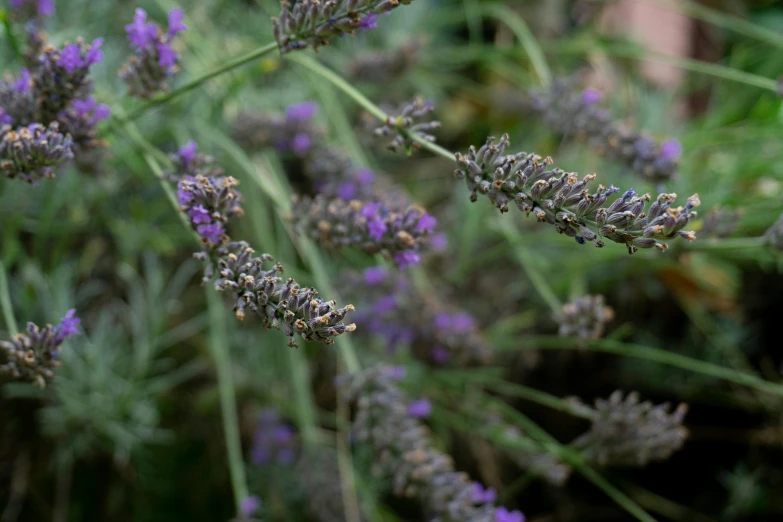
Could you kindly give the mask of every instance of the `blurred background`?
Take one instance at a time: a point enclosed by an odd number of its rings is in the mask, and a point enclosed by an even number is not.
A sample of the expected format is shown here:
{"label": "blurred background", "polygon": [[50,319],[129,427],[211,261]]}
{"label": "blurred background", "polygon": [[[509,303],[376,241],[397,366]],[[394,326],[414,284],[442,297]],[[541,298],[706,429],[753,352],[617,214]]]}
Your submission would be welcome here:
{"label": "blurred background", "polygon": [[[343,37],[312,55],[379,106],[394,108],[418,95],[434,102],[438,145],[463,153],[492,136],[511,135],[511,149],[552,156],[563,170],[598,174],[597,183],[652,193],[700,194],[699,216],[688,225],[699,239],[671,241],[667,252],[644,248],[630,257],[623,245],[583,246],[513,209],[503,216],[483,200],[471,204],[463,183],[454,179],[454,163],[425,151],[392,154],[372,135],[369,117],[355,101],[298,62],[273,53],[217,77],[137,118],[136,126],[147,141],[168,155],[192,139],[240,182],[246,216],[232,224],[232,234],[275,256],[301,284],[317,286],[325,298],[356,305],[356,332],[346,335],[364,366],[382,362],[406,366],[405,392],[433,406],[425,421],[438,448],[454,457],[455,467],[498,493],[498,502],[536,522],[630,521],[638,519],[627,499],[655,521],[783,521],[783,393],[783,353],[778,320],[783,304],[782,241],[769,239],[783,209],[783,114],[776,86],[783,72],[783,4],[774,1],[418,0],[379,19],[377,28]],[[351,456],[363,521],[430,521],[417,501],[395,496],[389,480],[373,474],[374,451],[358,443],[348,452],[336,436],[352,412],[340,410],[334,378],[344,373],[343,344],[286,346],[285,336],[251,321],[237,322],[219,295],[200,285],[203,263],[193,258],[194,243],[152,173],[139,144],[106,121],[107,156],[96,173],[72,165],[34,187],[13,179],[0,179],[0,250],[11,307],[19,325],[55,323],[75,306],[83,333],[66,341],[54,381],[43,390],[21,382],[0,387],[0,509],[3,521],[227,521],[237,516],[227,460],[214,346],[229,354],[238,414],[237,424],[249,493],[261,499],[259,520],[354,520],[341,511],[346,475],[337,472],[336,454]],[[378,291],[362,279],[361,271],[385,261],[356,249],[304,248],[282,201],[316,189],[300,158],[278,151],[241,124],[243,115],[281,115],[291,104],[316,101],[318,137],[405,194],[438,219],[439,244],[389,292],[406,292],[406,310],[378,311]],[[138,6],[161,24],[170,8],[182,7],[189,30],[181,35],[178,86],[272,40],[270,18],[281,11],[276,0],[120,1],[58,0],[46,27],[51,43],[104,37],[104,61],[93,69],[96,99],[126,113],[143,104],[127,97],[117,71],[128,53],[124,28]],[[667,438],[660,453],[633,446],[624,460],[602,446],[646,437],[633,429],[601,440],[599,398],[608,399],[615,390],[638,393],[641,401],[688,405],[684,419],[660,428],[666,417],[651,416]],[[657,143],[676,143],[677,176],[654,179],[616,157],[581,128],[586,92],[594,92],[612,121]],[[480,361],[439,358],[435,341],[457,349],[465,343],[430,332],[441,313],[468,317]],[[1,45],[3,72],[15,77],[22,66],[5,31]],[[714,374],[715,366],[771,383],[767,390]],[[319,445],[305,447],[301,422],[314,419]],[[543,85],[539,55],[561,91]],[[604,296],[577,309],[561,306],[583,296]],[[0,322],[0,339],[9,338],[7,325]],[[24,34],[8,15],[6,27]],[[497,421],[502,430],[482,430]]]}

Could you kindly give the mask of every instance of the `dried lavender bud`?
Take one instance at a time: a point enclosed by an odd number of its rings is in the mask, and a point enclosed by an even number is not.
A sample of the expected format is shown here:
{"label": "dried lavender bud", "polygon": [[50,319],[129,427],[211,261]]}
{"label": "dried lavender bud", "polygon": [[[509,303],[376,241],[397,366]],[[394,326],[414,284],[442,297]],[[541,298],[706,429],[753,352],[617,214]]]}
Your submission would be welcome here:
{"label": "dried lavender bud", "polygon": [[388,143],[387,148],[394,152],[404,149],[407,153],[416,148],[420,148],[420,144],[413,140],[413,135],[429,142],[435,142],[437,138],[428,132],[440,128],[441,122],[432,120],[428,121],[428,117],[434,109],[434,103],[417,98],[400,109],[398,116],[387,116],[385,124],[375,129],[374,134],[380,137],[393,137],[392,141]]}
{"label": "dried lavender bud", "polygon": [[401,269],[413,265],[420,263],[419,251],[424,243],[424,239],[431,233],[436,223],[435,219],[419,207],[398,201],[393,198],[376,197],[368,201],[352,200],[347,202],[340,198],[331,198],[318,194],[315,198],[305,197],[295,197],[291,218],[299,231],[323,245],[332,248],[355,246],[370,254],[380,253],[393,259]]}
{"label": "dried lavender bud", "polygon": [[12,178],[18,177],[30,183],[35,184],[42,178],[54,178],[53,168],[73,158],[71,136],[60,134],[57,122],[53,122],[47,128],[39,124],[34,124],[14,130],[8,125],[4,125],[0,130],[0,169],[7,177]]}
{"label": "dried lavender bud", "polygon": [[561,80],[553,83],[549,90],[533,89],[528,94],[528,105],[531,111],[539,115],[554,132],[564,137],[586,142],[592,150],[624,165],[641,177],[655,181],[667,181],[677,176],[678,160],[682,152],[680,144],[675,140],[669,140],[659,144],[642,133],[637,132],[621,122],[613,121],[608,111],[598,106],[603,97],[599,91],[592,89],[576,90],[568,82]]}
{"label": "dried lavender bud", "polygon": [[134,22],[125,27],[129,42],[135,54],[120,68],[119,75],[128,86],[130,96],[149,98],[162,91],[168,91],[170,81],[179,69],[179,54],[174,51],[172,45],[173,40],[176,35],[186,30],[187,26],[183,23],[184,13],[178,9],[170,9],[168,17],[168,30],[166,31],[156,24],[147,22],[147,14],[143,9],[139,8],[135,11]]}
{"label": "dried lavender bud", "polygon": [[303,157],[309,153],[313,147],[315,142],[322,134],[316,127],[313,120],[318,110],[318,105],[314,102],[304,102],[289,106],[286,110],[284,115],[262,115],[246,112],[240,113],[234,124],[233,136],[235,140],[247,149],[253,149],[272,146],[280,153],[292,153],[299,157]]}
{"label": "dried lavender bud", "polygon": [[448,304],[446,300],[431,292],[420,292],[405,275],[382,267],[370,267],[361,274],[350,274],[346,276],[346,287],[360,289],[365,311],[356,317],[356,322],[368,333],[382,336],[386,340],[387,348],[391,353],[401,345],[410,345],[413,352],[417,357],[436,365],[450,364],[463,365],[488,363],[493,353],[478,329],[475,319],[465,311]]}
{"label": "dried lavender bud", "polygon": [[30,382],[42,388],[55,376],[53,370],[62,365],[58,359],[61,345],[68,337],[79,333],[78,328],[80,321],[75,315],[75,309],[71,309],[57,326],[46,325],[43,329],[32,323],[28,323],[26,333],[19,334],[13,339],[9,341],[0,341],[0,376],[12,380]]}
{"label": "dried lavender bud", "polygon": [[297,0],[292,6],[288,1],[284,0],[281,3],[281,12],[279,18],[272,18],[274,36],[281,54],[310,47],[316,49],[329,44],[331,39],[346,33],[352,34],[357,29],[371,29],[376,27],[379,14],[385,13],[401,5],[408,5],[414,0]]}
{"label": "dried lavender bud", "polygon": [[554,319],[559,324],[558,335],[565,337],[575,337],[586,340],[601,338],[606,324],[612,321],[614,317],[614,310],[605,304],[603,295],[595,296],[583,296],[575,298],[564,305],[559,313],[555,314]]}
{"label": "dried lavender bud", "polygon": [[264,466],[272,464],[287,465],[293,464],[296,459],[297,447],[298,443],[295,431],[291,426],[282,421],[278,412],[272,408],[266,408],[261,412],[253,439],[250,456],[251,462],[258,466]]}
{"label": "dried lavender bud", "polygon": [[766,243],[775,249],[783,251],[783,213],[778,221],[767,230],[764,236]]}
{"label": "dried lavender bud", "polygon": [[264,265],[273,261],[272,255],[264,254],[254,257],[255,251],[244,241],[221,244],[209,254],[202,252],[195,254],[198,259],[210,261],[205,271],[204,282],[209,281],[217,271],[218,277],[214,287],[219,291],[230,294],[236,316],[240,320],[244,319],[247,310],[260,317],[266,327],[280,329],[289,339],[288,346],[296,347],[295,333],[306,340],[328,344],[334,343],[333,337],[356,329],[354,324],[345,325],[341,322],[348,312],[354,311],[353,304],[337,309],[335,301],[324,301],[313,288],[301,287],[291,277],[284,281],[279,275],[284,271],[279,262],[267,270]]}
{"label": "dried lavender bud", "polygon": [[703,219],[701,228],[699,230],[699,237],[725,238],[731,236],[737,229],[738,221],[743,213],[742,209],[735,210],[716,207],[710,210]]}
{"label": "dried lavender bud", "polygon": [[586,189],[588,183],[594,180],[595,175],[587,175],[580,181],[576,173],[568,173],[558,169],[546,170],[553,160],[524,152],[511,155],[502,155],[509,144],[509,136],[504,134],[496,145],[492,137],[477,151],[472,145],[467,155],[456,153],[458,167],[454,175],[459,179],[465,178],[471,201],[476,201],[479,193],[484,194],[502,212],[508,211],[510,202],[528,215],[533,212],[538,221],[554,225],[558,232],[575,238],[578,243],[592,242],[598,247],[604,246],[603,238],[626,245],[631,255],[641,248],[656,248],[664,252],[669,246],[657,240],[681,236],[690,241],[696,238],[694,232],[682,230],[697,213],[691,210],[700,204],[698,195],[691,196],[684,207],[671,207],[677,194],[662,194],[644,211],[651,198],[649,194],[638,196],[632,188],[606,207],[608,196],[620,190],[612,186],[606,188],[600,185],[592,195]]}
{"label": "dried lavender bud", "polygon": [[[631,392],[624,399],[622,391],[616,391],[606,400],[599,399],[595,401],[595,415],[590,430],[575,440],[572,445],[582,450],[585,457],[599,465],[630,466],[644,467],[648,462],[666,459],[682,447],[687,436],[687,429],[681,425],[688,408],[685,404],[681,404],[670,414],[670,404],[654,405],[650,402],[640,402],[637,392]],[[577,399],[571,399],[575,406],[581,407],[585,406]]]}
{"label": "dried lavender bud", "polygon": [[471,482],[466,474],[456,471],[451,458],[434,447],[428,431],[420,421],[408,413],[409,401],[397,384],[398,376],[392,367],[378,366],[347,377],[343,380],[349,399],[356,401],[357,409],[352,429],[356,441],[368,444],[375,453],[373,473],[389,479],[396,495],[420,499],[427,513],[427,520],[437,520],[441,522],[490,522],[514,520],[521,520],[521,513],[508,511],[503,508],[496,508],[486,495],[476,496],[475,483]]}
{"label": "dried lavender bud", "polygon": [[386,84],[398,78],[413,67],[417,61],[421,43],[417,41],[410,41],[395,49],[388,51],[384,50],[360,55],[348,64],[347,75],[350,79],[359,80],[375,84]]}
{"label": "dried lavender bud", "polygon": [[[333,452],[310,450],[298,460],[296,473],[313,517],[320,522],[345,522],[345,510],[343,502],[343,495],[342,482],[336,479],[340,474],[336,457]],[[362,512],[360,521],[368,520]]]}

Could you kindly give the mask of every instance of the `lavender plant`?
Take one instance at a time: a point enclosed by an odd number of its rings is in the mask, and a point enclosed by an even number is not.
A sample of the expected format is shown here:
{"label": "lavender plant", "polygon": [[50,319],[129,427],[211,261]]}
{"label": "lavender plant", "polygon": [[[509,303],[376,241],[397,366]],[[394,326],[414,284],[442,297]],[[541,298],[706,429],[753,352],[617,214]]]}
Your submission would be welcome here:
{"label": "lavender plant", "polygon": [[282,0],[280,17],[272,19],[274,37],[281,54],[310,47],[317,49],[330,43],[331,39],[346,33],[352,34],[356,29],[371,29],[376,27],[379,16],[401,5],[409,5],[414,0],[328,0],[323,2],[319,0],[299,0],[293,3]]}
{"label": "lavender plant", "polygon": [[73,143],[70,135],[64,135],[59,132],[59,126],[57,122],[52,122],[48,128],[40,124],[34,124],[14,130],[8,125],[0,126],[0,169],[6,177],[13,178],[17,177],[32,184],[37,184],[40,179],[55,177],[53,168],[73,158]]}
{"label": "lavender plant", "polygon": [[267,115],[248,112],[243,112],[239,114],[234,123],[234,137],[238,142],[251,149],[273,146],[279,153],[292,153],[299,157],[304,157],[313,149],[313,143],[320,137],[320,133],[313,120],[319,108],[314,102],[302,102],[288,107],[283,115]]}
{"label": "lavender plant", "polygon": [[415,137],[428,142],[435,142],[436,138],[430,132],[441,127],[441,122],[428,119],[430,115],[434,110],[434,104],[421,98],[416,98],[399,110],[397,116],[389,115],[382,126],[375,128],[374,132],[375,136],[387,138],[393,136],[392,140],[387,144],[387,148],[396,153],[403,148],[407,152],[422,146],[413,138]]}
{"label": "lavender plant", "polygon": [[565,337],[576,337],[586,340],[600,338],[603,334],[606,324],[612,321],[614,317],[614,310],[605,303],[604,297],[600,295],[592,296],[587,295],[575,298],[564,305],[559,313],[555,314],[554,318],[558,325],[558,334]]}
{"label": "lavender plant", "polygon": [[640,177],[658,182],[671,180],[677,175],[678,159],[682,152],[680,144],[675,139],[658,143],[648,136],[633,129],[625,123],[614,121],[608,111],[599,105],[604,96],[600,91],[590,88],[582,90],[575,89],[571,82],[564,80],[557,80],[545,89],[533,88],[527,94],[528,109],[540,117],[556,133],[568,139],[574,139],[585,142],[596,152],[624,165]]}
{"label": "lavender plant", "polygon": [[353,425],[355,441],[368,444],[375,454],[374,472],[389,479],[396,495],[417,498],[422,504],[429,520],[444,522],[511,522],[524,520],[521,513],[494,506],[494,498],[482,488],[478,488],[464,473],[456,471],[452,459],[435,448],[425,427],[411,412],[408,399],[397,383],[405,374],[399,368],[387,366],[376,366],[361,373],[348,376],[343,383],[350,399],[357,401],[357,410]]}
{"label": "lavender plant", "polygon": [[509,136],[504,134],[496,145],[491,137],[478,151],[472,146],[467,155],[456,153],[457,169],[454,175],[459,179],[465,179],[473,203],[478,199],[478,193],[485,195],[501,212],[507,212],[511,202],[527,215],[532,211],[538,221],[553,224],[558,232],[575,238],[578,243],[592,242],[597,247],[604,247],[603,238],[625,245],[631,255],[641,248],[656,248],[663,252],[669,246],[659,241],[679,237],[692,241],[696,238],[695,232],[682,230],[696,214],[692,209],[700,204],[698,195],[691,196],[684,207],[672,207],[676,194],[660,194],[645,212],[650,194],[639,195],[631,188],[606,207],[609,195],[620,191],[616,187],[599,185],[591,195],[586,188],[596,175],[587,175],[580,181],[576,173],[568,173],[559,169],[547,170],[553,159],[522,152],[511,155],[503,155],[509,144]]}
{"label": "lavender plant", "polygon": [[355,321],[368,333],[381,336],[386,342],[387,348],[391,353],[401,345],[410,345],[413,352],[417,357],[437,365],[450,364],[463,365],[488,363],[492,357],[492,350],[481,333],[473,317],[434,293],[421,291],[403,274],[389,270],[384,267],[372,267],[364,270],[362,275],[350,274],[346,277],[346,287],[361,289],[361,295],[367,306],[361,307],[367,311],[357,314]]}
{"label": "lavender plant", "polygon": [[[581,450],[585,457],[603,466],[644,466],[651,461],[664,460],[681,448],[688,434],[687,429],[682,425],[687,409],[686,404],[680,404],[671,413],[669,404],[654,405],[650,402],[640,402],[638,393],[632,392],[626,396],[620,391],[616,391],[606,400],[598,398],[595,402],[594,417],[590,430],[575,440],[572,444]],[[572,399],[572,404],[576,407],[585,407],[578,399]]]}
{"label": "lavender plant", "polygon": [[57,326],[47,325],[41,328],[31,322],[27,324],[26,333],[21,333],[11,340],[5,341],[0,341],[0,377],[5,380],[30,382],[36,386],[43,388],[54,378],[54,370],[61,366],[59,358],[62,343],[71,336],[79,333],[78,326],[81,320],[75,316],[76,309],[70,309]]}
{"label": "lavender plant", "polygon": [[168,91],[170,81],[179,69],[179,54],[174,51],[172,44],[176,36],[188,28],[183,22],[184,12],[179,9],[170,9],[168,16],[168,28],[165,32],[158,24],[147,21],[147,12],[138,7],[135,13],[133,22],[125,27],[129,42],[134,53],[120,69],[119,74],[128,87],[129,95],[144,98],[149,98],[162,91]]}

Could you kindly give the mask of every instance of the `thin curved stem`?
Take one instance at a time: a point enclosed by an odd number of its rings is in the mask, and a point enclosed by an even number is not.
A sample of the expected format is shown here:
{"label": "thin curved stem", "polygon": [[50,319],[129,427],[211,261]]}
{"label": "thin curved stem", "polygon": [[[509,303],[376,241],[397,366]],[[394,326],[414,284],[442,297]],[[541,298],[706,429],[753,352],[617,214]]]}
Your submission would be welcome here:
{"label": "thin curved stem", "polygon": [[230,60],[226,62],[222,65],[200,76],[199,76],[166,94],[148,102],[129,113],[126,119],[132,121],[143,115],[147,111],[155,107],[166,103],[185,93],[190,91],[198,87],[209,80],[251,62],[277,49],[278,47],[276,42],[271,42],[265,45]]}
{"label": "thin curved stem", "polygon": [[652,347],[620,342],[608,339],[587,341],[580,339],[551,336],[529,336],[518,340],[514,347],[523,346],[522,350],[537,350],[541,349],[558,350],[589,350],[642,359],[694,372],[700,374],[750,387],[763,392],[783,397],[783,385],[765,380],[750,374],[699,360],[679,354]]}
{"label": "thin curved stem", "polygon": [[10,292],[4,263],[0,260],[0,306],[2,309],[4,320],[11,337],[15,337],[19,332],[17,323],[13,312],[12,303],[10,297]]}

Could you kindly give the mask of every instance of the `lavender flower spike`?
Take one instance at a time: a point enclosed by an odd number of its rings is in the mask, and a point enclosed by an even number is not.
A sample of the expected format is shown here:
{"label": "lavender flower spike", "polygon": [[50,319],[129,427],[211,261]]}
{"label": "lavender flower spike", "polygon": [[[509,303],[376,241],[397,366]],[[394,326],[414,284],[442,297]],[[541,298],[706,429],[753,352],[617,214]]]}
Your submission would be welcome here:
{"label": "lavender flower spike", "polygon": [[576,337],[584,340],[601,338],[606,324],[614,318],[614,310],[605,304],[603,295],[596,296],[586,296],[575,298],[564,305],[559,313],[555,314],[554,320],[559,324],[558,334],[565,337]]}
{"label": "lavender flower spike", "polygon": [[417,98],[400,109],[398,116],[388,116],[385,124],[375,129],[374,134],[380,137],[387,137],[394,136],[387,146],[389,150],[396,152],[403,149],[409,152],[415,148],[420,148],[420,144],[413,140],[412,135],[429,142],[435,142],[436,138],[430,132],[441,127],[441,122],[428,119],[429,114],[434,110],[434,103]]}
{"label": "lavender flower spike", "polygon": [[214,288],[231,296],[236,317],[241,320],[245,318],[248,312],[260,318],[266,327],[279,329],[289,337],[289,346],[297,347],[294,333],[309,341],[333,344],[335,336],[356,330],[354,324],[345,325],[342,321],[354,308],[351,304],[337,309],[335,301],[324,301],[315,289],[300,287],[292,277],[284,281],[280,276],[284,268],[278,263],[267,269],[263,267],[274,260],[267,254],[255,256],[255,252],[246,242],[232,242],[218,246],[209,256],[206,252],[197,253],[196,257],[204,260],[217,259],[217,263],[210,262],[205,272],[204,281],[210,280],[216,271],[219,276]]}
{"label": "lavender flower spike", "polygon": [[274,36],[281,54],[310,47],[317,49],[330,43],[331,39],[346,33],[353,34],[356,29],[368,30],[376,27],[378,15],[389,11],[397,7],[410,4],[414,0],[332,0],[325,2],[318,0],[298,0],[291,5],[289,1],[283,0],[279,18],[272,18]]}
{"label": "lavender flower spike", "polygon": [[79,333],[77,327],[80,321],[75,315],[75,310],[71,309],[57,326],[48,325],[41,329],[33,323],[28,323],[26,333],[22,333],[9,341],[0,341],[0,378],[30,382],[42,388],[54,378],[54,370],[62,365],[59,360],[60,348],[65,339]]}
{"label": "lavender flower spike", "polygon": [[54,178],[53,168],[73,158],[71,136],[60,134],[58,123],[53,121],[47,128],[39,124],[34,124],[14,130],[10,126],[6,125],[0,128],[0,172],[10,178],[18,177],[30,183],[36,184],[41,178]]}
{"label": "lavender flower spike", "polygon": [[700,204],[698,195],[691,196],[684,207],[672,207],[676,194],[660,194],[652,204],[647,205],[651,198],[649,194],[637,195],[631,189],[607,206],[608,196],[620,190],[613,187],[607,189],[600,184],[592,195],[587,189],[587,185],[595,179],[595,175],[588,175],[579,180],[577,173],[568,173],[558,169],[547,170],[553,159],[523,152],[510,155],[503,155],[510,143],[508,135],[503,135],[496,145],[492,137],[478,151],[472,146],[467,155],[456,153],[457,169],[454,176],[467,182],[471,201],[477,201],[479,192],[484,195],[502,212],[507,212],[511,203],[528,216],[532,211],[538,221],[553,225],[559,233],[573,237],[579,243],[593,242],[596,247],[604,246],[603,238],[625,245],[631,255],[641,248],[656,248],[661,251],[667,250],[668,244],[657,241],[682,237],[690,241],[696,238],[694,232],[682,230],[697,214],[692,209]]}
{"label": "lavender flower spike", "polygon": [[125,27],[129,42],[135,52],[121,68],[119,74],[128,86],[130,95],[145,98],[149,98],[158,93],[169,89],[169,82],[178,71],[179,56],[172,47],[173,39],[180,33],[188,29],[183,22],[184,14],[180,9],[172,9],[168,16],[169,28],[165,31],[155,23],[147,22],[147,13],[140,8],[135,11],[134,21]]}

